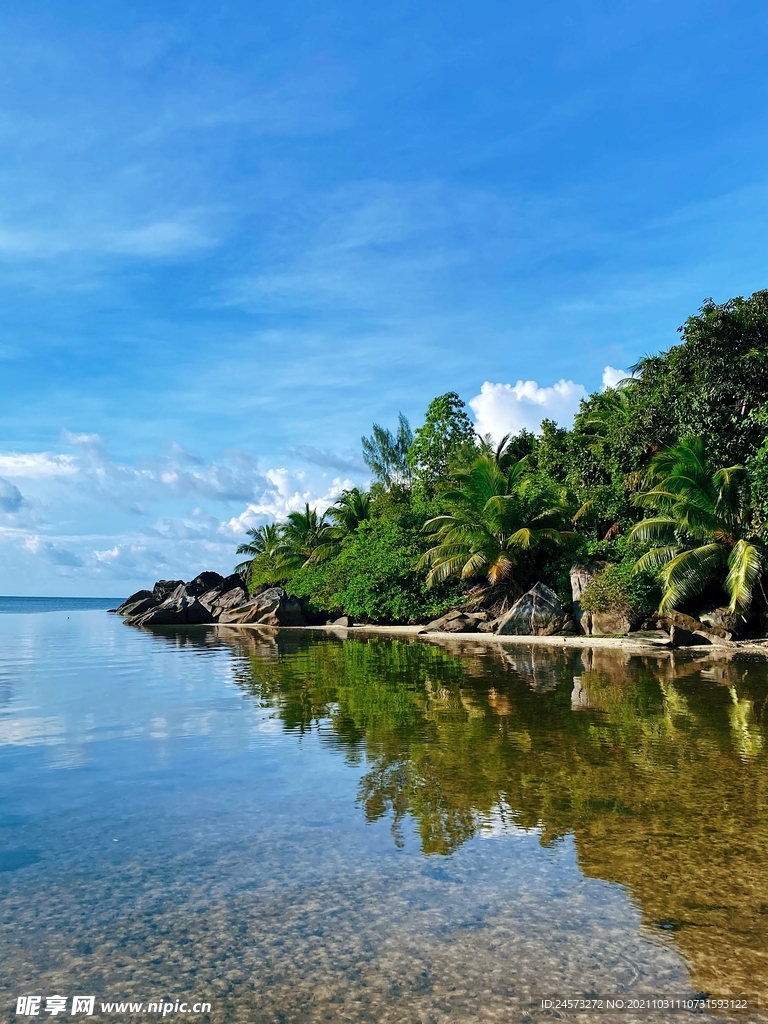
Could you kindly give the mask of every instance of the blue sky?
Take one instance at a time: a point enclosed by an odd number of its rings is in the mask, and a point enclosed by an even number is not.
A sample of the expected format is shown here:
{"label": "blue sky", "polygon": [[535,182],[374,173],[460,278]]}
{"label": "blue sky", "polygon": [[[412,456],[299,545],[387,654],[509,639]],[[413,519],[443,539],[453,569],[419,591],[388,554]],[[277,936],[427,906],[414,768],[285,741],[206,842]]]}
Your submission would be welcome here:
{"label": "blue sky", "polygon": [[379,3],[30,3],[0,13],[0,311],[0,593],[120,595],[160,577],[189,577],[203,568],[230,569],[243,530],[309,500],[324,505],[344,486],[366,480],[358,442],[374,420],[393,425],[400,409],[417,425],[432,396],[454,389],[471,402],[479,427],[496,432],[553,416],[567,423],[582,393],[601,388],[606,367],[620,369],[675,342],[677,326],[710,295],[719,301],[766,286],[768,7],[707,2]]}

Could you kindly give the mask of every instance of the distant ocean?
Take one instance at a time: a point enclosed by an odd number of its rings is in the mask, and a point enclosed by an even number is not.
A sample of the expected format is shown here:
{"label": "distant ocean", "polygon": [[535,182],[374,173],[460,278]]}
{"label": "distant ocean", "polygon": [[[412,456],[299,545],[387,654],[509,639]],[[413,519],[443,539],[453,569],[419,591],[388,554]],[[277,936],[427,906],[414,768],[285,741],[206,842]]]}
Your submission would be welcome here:
{"label": "distant ocean", "polygon": [[115,608],[125,599],[121,597],[111,598],[46,597],[30,597],[0,596],[0,613],[30,613],[56,611],[106,610]]}

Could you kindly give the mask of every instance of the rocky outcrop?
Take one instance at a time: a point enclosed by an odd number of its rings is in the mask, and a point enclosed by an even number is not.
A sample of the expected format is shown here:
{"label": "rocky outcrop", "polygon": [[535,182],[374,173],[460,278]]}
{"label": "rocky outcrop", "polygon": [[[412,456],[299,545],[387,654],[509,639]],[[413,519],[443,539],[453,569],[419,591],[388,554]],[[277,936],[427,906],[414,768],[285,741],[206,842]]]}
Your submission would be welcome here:
{"label": "rocky outcrop", "polygon": [[452,609],[443,615],[427,624],[419,631],[420,633],[437,632],[462,633],[477,632],[485,622],[487,616],[484,612],[469,613],[459,609]]}
{"label": "rocky outcrop", "polygon": [[222,612],[218,621],[228,624],[257,624],[275,626],[300,626],[304,624],[300,603],[297,598],[288,595],[282,587],[273,587],[265,590],[233,608]]}
{"label": "rocky outcrop", "polygon": [[501,618],[495,631],[498,635],[537,635],[544,636],[556,634],[564,629],[571,615],[565,611],[557,595],[543,583],[539,582],[516,602],[506,615]]}
{"label": "rocky outcrop", "polygon": [[249,597],[241,576],[234,574],[224,577],[214,572],[203,572],[188,583],[181,581],[159,581],[151,591],[140,591],[128,598],[117,610],[129,625],[144,626],[184,625],[224,622],[231,624],[254,623],[266,625],[304,625],[299,601],[278,587],[264,588],[256,595]]}
{"label": "rocky outcrop", "polygon": [[678,611],[673,611],[657,616],[658,625],[669,633],[671,642],[677,646],[687,646],[712,644],[718,646],[729,646],[733,639],[733,634],[725,628],[715,625],[706,625],[699,619]]}

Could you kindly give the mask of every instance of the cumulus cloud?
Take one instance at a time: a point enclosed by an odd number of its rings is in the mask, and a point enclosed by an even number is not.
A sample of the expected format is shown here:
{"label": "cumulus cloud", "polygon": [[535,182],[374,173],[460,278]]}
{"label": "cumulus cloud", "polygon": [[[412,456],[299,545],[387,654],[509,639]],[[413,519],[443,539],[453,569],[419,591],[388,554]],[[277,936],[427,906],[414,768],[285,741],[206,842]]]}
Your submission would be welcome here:
{"label": "cumulus cloud", "polygon": [[51,541],[34,534],[24,538],[23,546],[29,553],[42,556],[44,560],[53,565],[74,568],[82,567],[85,563],[81,557],[74,552],[62,547]]}
{"label": "cumulus cloud", "polygon": [[603,370],[602,381],[602,390],[606,390],[610,388],[615,388],[617,384],[631,375],[627,371],[607,365]]}
{"label": "cumulus cloud", "polygon": [[551,419],[561,425],[569,425],[578,409],[580,401],[588,396],[584,385],[562,379],[550,387],[540,387],[536,381],[518,381],[516,385],[484,382],[480,394],[470,400],[469,405],[474,413],[476,430],[482,435],[490,434],[494,440],[499,441],[505,434],[517,432],[524,428],[535,432],[539,430],[543,419]]}
{"label": "cumulus cloud", "polygon": [[47,453],[0,453],[0,473],[5,477],[17,478],[38,479],[66,476],[72,476],[78,472],[76,461],[72,456]]}
{"label": "cumulus cloud", "polygon": [[312,486],[307,486],[304,472],[293,472],[281,468],[267,471],[266,475],[272,486],[264,492],[259,501],[253,502],[239,515],[222,524],[220,532],[229,533],[235,536],[242,535],[247,529],[275,519],[284,519],[290,512],[303,509],[306,503],[320,513],[324,512],[339,496],[345,490],[351,489],[354,485],[352,479],[336,477],[324,493],[318,495]]}

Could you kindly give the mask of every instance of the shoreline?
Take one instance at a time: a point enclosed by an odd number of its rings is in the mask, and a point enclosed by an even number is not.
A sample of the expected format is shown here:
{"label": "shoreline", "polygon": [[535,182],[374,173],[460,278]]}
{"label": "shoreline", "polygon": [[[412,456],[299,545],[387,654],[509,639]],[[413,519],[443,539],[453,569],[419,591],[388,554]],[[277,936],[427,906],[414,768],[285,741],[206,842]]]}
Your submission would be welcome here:
{"label": "shoreline", "polygon": [[314,633],[347,639],[352,635],[375,635],[418,639],[433,643],[465,643],[469,641],[491,646],[508,645],[530,647],[536,646],[557,649],[588,649],[621,650],[631,654],[652,654],[659,657],[686,654],[715,659],[730,659],[738,655],[749,655],[768,659],[768,642],[738,641],[687,646],[673,646],[669,641],[650,636],[596,636],[578,635],[556,636],[521,635],[503,635],[475,632],[454,633],[437,631],[425,632],[422,626],[370,625],[339,626],[329,625],[283,626],[265,626],[257,624],[236,624],[212,623],[217,628],[260,631],[265,629],[284,631],[290,633]]}

